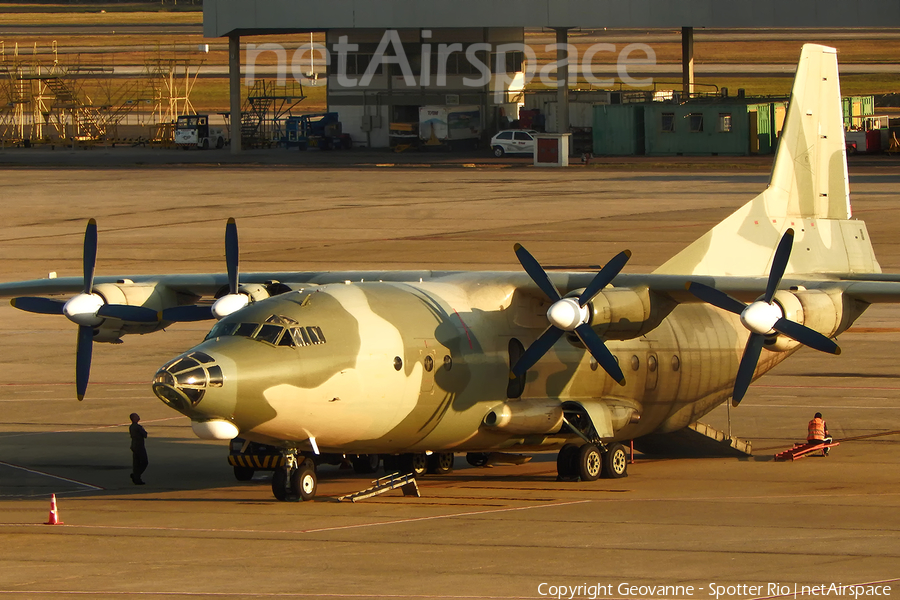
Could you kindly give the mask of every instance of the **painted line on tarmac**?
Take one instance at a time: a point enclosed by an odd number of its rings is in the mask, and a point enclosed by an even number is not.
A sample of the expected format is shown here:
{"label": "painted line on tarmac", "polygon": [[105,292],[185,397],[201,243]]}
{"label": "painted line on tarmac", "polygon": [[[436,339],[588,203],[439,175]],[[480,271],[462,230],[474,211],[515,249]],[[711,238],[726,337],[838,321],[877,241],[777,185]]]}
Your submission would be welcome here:
{"label": "painted line on tarmac", "polygon": [[[755,404],[751,403],[746,405],[747,408],[789,408],[822,409],[824,406],[826,410],[839,409],[856,409],[889,410],[899,408],[895,406],[885,406],[887,405],[875,406],[845,405],[829,405],[824,402],[808,405],[798,404],[785,405],[779,404]],[[742,402],[741,406],[742,410],[745,406]],[[885,400],[891,400],[886,397]]]}
{"label": "painted line on tarmac", "polygon": [[[130,426],[130,422],[117,424],[88,427],[73,429],[50,431],[31,432],[9,435],[0,434],[0,441],[13,438],[65,433],[74,433],[90,431],[117,428]],[[151,420],[141,420],[142,423],[157,423],[174,420],[179,420],[183,418],[182,416]]]}
{"label": "painted line on tarmac", "polygon": [[83,482],[35,470],[2,461],[0,461],[0,465],[34,474],[40,475],[54,479],[59,480],[89,488],[95,490],[104,490],[104,488]]}
{"label": "painted line on tarmac", "polygon": [[875,386],[838,386],[816,385],[784,385],[762,384],[756,384],[754,388],[779,389],[817,389],[840,390],[874,390],[893,391],[900,390],[900,386],[881,387]]}
{"label": "painted line on tarmac", "polygon": [[[42,382],[38,383],[28,382],[26,383],[4,383],[0,384],[0,388],[5,387],[33,387],[56,386],[71,386],[73,382]],[[91,386],[116,385],[146,385],[147,381],[136,381],[130,382],[114,381],[102,382],[104,381],[95,382],[91,381]]]}
{"label": "painted line on tarmac", "polygon": [[[45,595],[53,597],[80,596],[147,596],[154,597],[158,596],[236,598],[284,598],[391,598],[415,600],[420,599],[449,600],[520,600],[529,596],[517,595],[513,596],[477,595],[478,596],[451,594],[443,595],[431,594],[353,593],[293,592],[272,592],[268,593],[256,591],[248,592],[221,592],[155,591],[70,591],[48,590],[0,590],[0,595],[14,594]],[[608,598],[604,600],[633,600],[623,598],[617,599]]]}
{"label": "painted line on tarmac", "polygon": [[[71,529],[120,530],[140,532],[160,531],[194,533],[259,534],[310,534],[422,522],[461,517],[466,517],[593,503],[602,504],[617,502],[724,502],[811,498],[817,499],[828,498],[843,498],[885,496],[900,496],[900,492],[884,492],[886,493],[800,494],[724,497],[718,496],[683,497],[619,498],[587,499],[528,506],[513,507],[437,515],[432,516],[338,526],[309,529],[284,530],[234,529],[209,528],[165,527],[66,524],[58,526]],[[0,523],[0,527],[43,527],[39,524],[20,523]]]}
{"label": "painted line on tarmac", "polygon": [[[99,529],[141,531],[164,531],[198,533],[285,534],[302,534],[317,533],[420,522],[459,517],[463,517],[547,508],[589,503],[594,500],[578,500],[531,506],[511,507],[496,509],[446,514],[389,521],[364,523],[351,525],[295,530],[222,529],[214,528],[161,527],[90,525],[61,525],[60,527],[87,529]],[[0,527],[8,527],[29,526],[33,524],[21,523],[4,523]]]}

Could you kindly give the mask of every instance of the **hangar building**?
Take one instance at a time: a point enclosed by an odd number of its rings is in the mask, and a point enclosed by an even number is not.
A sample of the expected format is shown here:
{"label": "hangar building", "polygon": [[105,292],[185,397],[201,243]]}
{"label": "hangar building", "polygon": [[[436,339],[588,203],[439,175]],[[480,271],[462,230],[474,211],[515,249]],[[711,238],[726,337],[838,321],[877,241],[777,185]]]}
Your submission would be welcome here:
{"label": "hangar building", "polygon": [[[333,59],[328,67],[328,108],[339,108],[350,132],[366,136],[375,146],[387,138],[391,119],[424,104],[472,104],[481,106],[487,119],[499,117],[504,104],[516,90],[515,78],[522,57],[509,52],[508,61],[498,65],[495,59],[503,45],[523,41],[525,28],[543,28],[555,31],[557,43],[565,47],[571,29],[672,29],[682,31],[682,78],[684,91],[693,89],[693,32],[695,28],[738,29],[761,28],[871,28],[900,27],[900,3],[895,0],[757,0],[753,2],[728,0],[457,0],[450,3],[418,0],[204,0],[204,36],[229,38],[230,112],[239,115],[241,77],[240,36],[326,31],[327,48]],[[406,72],[397,62],[373,66],[366,87],[349,81],[359,74],[365,75],[380,44],[389,31],[388,42],[395,55],[398,45],[404,48],[411,68]],[[568,68],[557,71],[558,127],[568,122]],[[438,52],[444,44],[444,81],[423,78],[425,74],[438,76],[439,59],[424,48]],[[231,119],[232,152],[240,152],[240,121]],[[466,64],[458,58],[469,52],[487,68],[481,71],[472,59]],[[558,63],[565,66],[566,49],[558,50]],[[341,63],[342,36],[346,45]]]}

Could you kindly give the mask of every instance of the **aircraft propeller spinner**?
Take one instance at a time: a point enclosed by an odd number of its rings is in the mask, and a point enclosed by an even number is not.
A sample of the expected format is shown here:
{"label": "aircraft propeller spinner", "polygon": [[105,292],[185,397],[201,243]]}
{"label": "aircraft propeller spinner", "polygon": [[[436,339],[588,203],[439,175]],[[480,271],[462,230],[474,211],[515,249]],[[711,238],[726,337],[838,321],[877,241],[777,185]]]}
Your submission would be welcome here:
{"label": "aircraft propeller spinner", "polygon": [[790,257],[794,236],[794,229],[788,229],[784,234],[776,250],[763,299],[754,301],[748,305],[712,287],[696,282],[688,282],[686,289],[700,299],[721,309],[740,315],[741,322],[750,333],[739,367],[735,382],[732,400],[733,406],[738,406],[745,394],[752,380],[766,337],[776,333],[782,334],[802,344],[820,351],[837,355],[841,353],[840,347],[831,339],[808,327],[785,318],[782,309],[773,299],[787,266]]}
{"label": "aircraft propeller spinner", "polygon": [[199,321],[213,319],[221,319],[249,304],[251,298],[246,294],[239,291],[239,249],[237,228],[235,218],[229,218],[226,225],[225,240],[225,250],[229,289],[229,293],[217,299],[211,306],[197,305],[189,305],[173,307],[163,310],[159,320],[171,322],[180,322]]}
{"label": "aircraft propeller spinner", "polygon": [[598,334],[591,328],[588,304],[607,285],[617,276],[631,256],[631,252],[626,250],[618,254],[601,269],[578,298],[569,297],[563,298],[544,270],[534,257],[521,244],[515,244],[515,252],[522,266],[534,282],[552,302],[547,314],[550,325],[541,335],[525,352],[511,370],[510,378],[522,377],[527,370],[537,363],[566,332],[574,332],[602,368],[620,385],[625,385],[625,378],[615,359]]}
{"label": "aircraft propeller spinner", "polygon": [[107,304],[100,295],[93,293],[93,284],[97,253],[98,237],[96,220],[92,218],[88,222],[85,232],[83,250],[83,269],[84,283],[82,292],[66,301],[39,297],[20,297],[11,299],[10,304],[18,309],[31,313],[63,315],[78,326],[76,354],[76,389],[78,400],[83,400],[88,383],[91,363],[94,328],[102,324],[105,318],[113,318],[129,322],[148,323],[157,321],[157,311],[145,307],[114,304]]}

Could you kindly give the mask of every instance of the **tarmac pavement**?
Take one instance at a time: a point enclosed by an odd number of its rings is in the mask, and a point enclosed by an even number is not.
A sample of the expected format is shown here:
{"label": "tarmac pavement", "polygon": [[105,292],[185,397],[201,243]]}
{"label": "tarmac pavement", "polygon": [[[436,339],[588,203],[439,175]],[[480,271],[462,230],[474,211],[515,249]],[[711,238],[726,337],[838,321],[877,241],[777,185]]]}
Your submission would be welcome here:
{"label": "tarmac pavement", "polygon": [[[227,445],[197,440],[187,421],[153,396],[148,383],[159,366],[203,337],[208,325],[185,323],[152,335],[127,337],[122,345],[96,344],[89,393],[81,404],[73,397],[75,326],[62,318],[28,314],[3,305],[0,316],[0,596],[15,598],[432,598],[768,598],[795,597],[895,597],[900,589],[900,384],[895,352],[900,336],[900,306],[874,306],[839,340],[844,354],[831,358],[804,349],[753,385],[739,409],[716,409],[705,422],[753,442],[753,458],[659,459],[637,455],[626,479],[583,483],[557,483],[554,454],[537,455],[528,465],[472,468],[458,455],[453,474],[420,478],[421,499],[394,492],[355,504],[337,502],[336,497],[368,486],[368,478],[329,465],[321,468],[316,502],[277,503],[264,476],[237,483],[226,461]],[[511,247],[521,241],[543,263],[564,266],[597,265],[626,247],[635,252],[627,272],[648,272],[764,188],[769,173],[765,159],[677,159],[664,169],[657,160],[538,170],[521,161],[450,159],[431,167],[334,154],[337,164],[290,164],[272,150],[233,162],[178,165],[145,159],[158,150],[134,149],[135,160],[83,151],[74,160],[11,166],[10,149],[1,153],[0,281],[80,274],[82,238],[87,217],[98,218],[99,230],[98,274],[224,272],[222,241],[226,217],[237,217],[243,271],[403,268],[518,269]],[[900,162],[874,159],[850,164],[854,215],[865,220],[884,271],[900,273],[897,202]],[[821,410],[840,445],[828,456],[776,464],[772,456],[805,436],[807,420]],[[147,486],[131,485],[128,414],[137,411],[149,433]],[[56,494],[63,526],[46,526],[51,492]]]}

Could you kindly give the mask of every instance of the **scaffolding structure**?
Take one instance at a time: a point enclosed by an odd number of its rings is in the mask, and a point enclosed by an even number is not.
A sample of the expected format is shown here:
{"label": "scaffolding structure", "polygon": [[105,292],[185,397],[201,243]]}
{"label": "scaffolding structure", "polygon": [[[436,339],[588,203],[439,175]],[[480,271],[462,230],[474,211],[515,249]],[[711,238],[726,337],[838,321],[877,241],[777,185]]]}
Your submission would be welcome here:
{"label": "scaffolding structure", "polygon": [[241,110],[241,145],[248,148],[276,144],[284,137],[284,121],[295,107],[306,98],[301,83],[295,82],[280,86],[271,81],[259,80],[251,88]]}
{"label": "scaffolding structure", "polygon": [[61,62],[57,45],[54,41],[49,54],[39,53],[36,43],[29,53],[22,53],[17,42],[8,52],[5,43],[0,42],[0,138],[3,142],[29,144],[41,141],[83,141],[116,140],[119,136],[118,126],[130,115],[136,113],[142,130],[147,130],[146,141],[171,141],[177,116],[195,112],[189,99],[203,62],[178,57],[174,51],[167,53],[160,50],[145,59],[139,74],[129,77],[116,77],[114,65],[81,65],[79,55],[68,55],[68,65]]}

